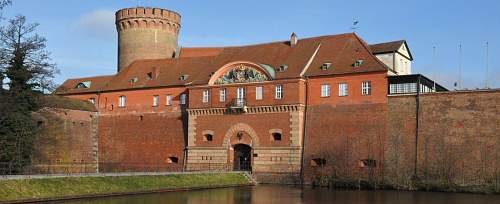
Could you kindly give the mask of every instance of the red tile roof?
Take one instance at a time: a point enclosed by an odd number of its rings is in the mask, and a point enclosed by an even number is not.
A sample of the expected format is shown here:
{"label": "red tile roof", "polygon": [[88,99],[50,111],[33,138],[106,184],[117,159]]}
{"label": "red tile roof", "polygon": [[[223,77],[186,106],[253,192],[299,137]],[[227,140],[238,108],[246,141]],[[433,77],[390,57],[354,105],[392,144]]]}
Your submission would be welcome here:
{"label": "red tile roof", "polygon": [[398,40],[400,41],[387,42],[376,44],[370,45],[370,47],[373,53],[376,54],[382,53],[393,52],[397,51],[405,42],[405,40]]}
{"label": "red tile roof", "polygon": [[[281,65],[287,65],[288,69],[283,72],[276,72],[276,79],[299,78],[302,71],[306,66],[317,49],[318,51],[304,75],[309,76],[328,75],[382,71],[387,71],[387,67],[374,56],[367,44],[354,33],[324,36],[302,39],[293,47],[289,45],[288,41],[284,41],[253,45],[243,46],[212,48],[181,48],[180,57],[174,59],[138,60],[122,70],[114,76],[74,79],[67,80],[56,93],[61,94],[77,93],[100,90],[105,91],[139,88],[187,85],[207,85],[212,74],[227,63],[238,61],[248,61],[259,64],[264,64],[277,68]],[[96,86],[86,89],[75,89],[77,82],[86,80],[95,81]],[[327,70],[320,69],[321,65],[327,62],[332,63],[331,69]],[[363,64],[358,67],[352,66],[356,60],[363,60]],[[152,80],[147,79],[147,72],[155,73]],[[187,75],[187,80],[180,80],[181,75]],[[136,83],[130,83],[133,78],[137,78]]]}

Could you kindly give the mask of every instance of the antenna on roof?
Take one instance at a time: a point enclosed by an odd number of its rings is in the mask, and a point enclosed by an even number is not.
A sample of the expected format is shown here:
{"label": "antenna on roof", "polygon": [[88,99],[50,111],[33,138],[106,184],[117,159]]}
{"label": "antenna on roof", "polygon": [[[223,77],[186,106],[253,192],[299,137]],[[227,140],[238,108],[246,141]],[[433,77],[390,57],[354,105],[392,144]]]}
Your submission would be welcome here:
{"label": "antenna on roof", "polygon": [[462,74],[462,46],[463,45],[459,44],[459,68],[458,72],[459,70],[458,77],[458,89],[460,90],[462,87],[462,78],[461,80]]}
{"label": "antenna on roof", "polygon": [[488,88],[488,77],[489,61],[489,43],[487,40],[486,45],[486,71],[485,75],[486,73],[485,78],[485,88]]}
{"label": "antenna on roof", "polygon": [[352,27],[350,29],[354,31],[352,32],[354,32],[361,27],[358,26],[359,22],[360,21],[356,18],[353,18],[353,20]]}

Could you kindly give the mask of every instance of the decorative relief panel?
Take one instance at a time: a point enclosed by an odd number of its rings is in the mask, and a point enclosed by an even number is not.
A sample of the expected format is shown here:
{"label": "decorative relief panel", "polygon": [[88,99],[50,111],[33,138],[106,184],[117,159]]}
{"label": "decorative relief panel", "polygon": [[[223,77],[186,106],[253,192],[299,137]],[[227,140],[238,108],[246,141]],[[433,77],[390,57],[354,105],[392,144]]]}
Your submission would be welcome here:
{"label": "decorative relief panel", "polygon": [[251,67],[241,64],[235,66],[218,78],[216,80],[213,84],[224,84],[239,83],[258,82],[265,81],[269,80],[268,76],[261,72]]}

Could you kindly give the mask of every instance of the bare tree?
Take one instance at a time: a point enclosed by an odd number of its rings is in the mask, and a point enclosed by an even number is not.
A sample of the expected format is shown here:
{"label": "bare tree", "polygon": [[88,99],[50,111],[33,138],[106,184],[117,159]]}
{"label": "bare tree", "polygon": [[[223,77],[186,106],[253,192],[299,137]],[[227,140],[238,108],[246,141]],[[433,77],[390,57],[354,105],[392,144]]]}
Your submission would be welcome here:
{"label": "bare tree", "polygon": [[28,90],[44,90],[48,80],[52,78],[58,71],[54,64],[50,62],[49,52],[45,51],[46,45],[46,39],[35,33],[38,23],[31,24],[26,22],[26,17],[22,16],[17,16],[10,20],[6,26],[0,29],[0,70],[9,80],[9,91],[16,93]]}

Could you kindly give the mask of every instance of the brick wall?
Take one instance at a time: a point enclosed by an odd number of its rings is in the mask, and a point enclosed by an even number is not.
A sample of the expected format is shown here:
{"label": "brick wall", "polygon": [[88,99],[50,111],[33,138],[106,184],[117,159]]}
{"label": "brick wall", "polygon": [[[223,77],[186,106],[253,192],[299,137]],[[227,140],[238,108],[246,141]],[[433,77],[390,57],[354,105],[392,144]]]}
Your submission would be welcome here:
{"label": "brick wall", "polygon": [[[425,181],[431,181],[440,184],[481,185],[498,184],[500,176],[500,147],[500,126],[499,109],[500,91],[484,91],[429,94],[421,95],[420,99],[418,152],[417,176]],[[413,174],[415,154],[415,96],[389,97],[389,131],[386,150],[386,180],[392,183],[403,184],[409,180]]]}
{"label": "brick wall", "polygon": [[[385,141],[387,113],[387,104],[381,104],[339,105],[333,105],[326,104],[307,107],[307,117],[304,162],[303,166],[304,180],[306,183],[317,182],[325,179],[378,179],[382,170],[384,153],[383,145]],[[361,162],[366,159],[372,159],[376,161],[376,167],[372,168],[368,167],[362,167]],[[322,159],[325,161],[324,166],[316,161]]]}
{"label": "brick wall", "polygon": [[[128,114],[113,115],[105,114],[101,114],[99,121],[99,162],[101,171],[105,172],[128,171],[178,171],[182,169],[184,154],[185,140],[184,136],[185,132],[181,111],[176,112],[158,113]],[[177,157],[177,163],[172,159]]]}
{"label": "brick wall", "polygon": [[97,128],[98,117],[97,113],[84,111],[48,108],[44,108],[33,114],[33,117],[41,129],[35,141],[35,151],[32,159],[33,163],[33,167],[29,169],[27,173],[80,173],[85,172],[89,173],[96,172],[97,168]]}

